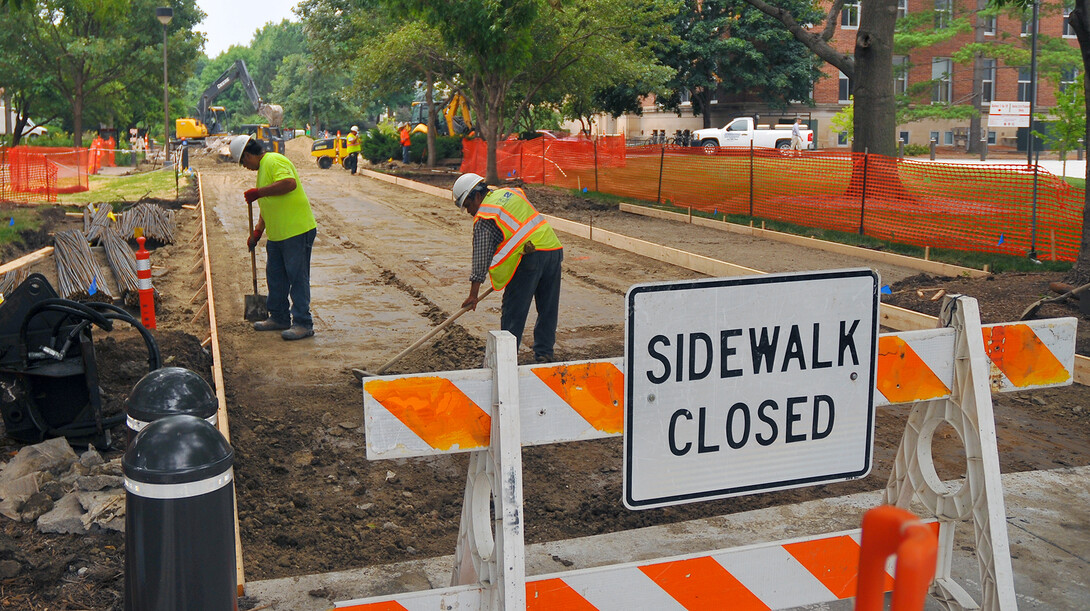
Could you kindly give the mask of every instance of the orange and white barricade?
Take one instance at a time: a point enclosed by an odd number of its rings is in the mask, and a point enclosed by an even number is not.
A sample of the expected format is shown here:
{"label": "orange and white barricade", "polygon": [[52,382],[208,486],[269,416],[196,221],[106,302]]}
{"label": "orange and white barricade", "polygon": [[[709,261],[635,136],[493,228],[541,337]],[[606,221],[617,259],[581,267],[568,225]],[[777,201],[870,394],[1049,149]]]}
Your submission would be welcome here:
{"label": "orange and white barricade", "polygon": [[[860,530],[809,538],[532,577],[525,576],[520,446],[619,436],[622,431],[625,389],[622,359],[518,366],[513,337],[503,331],[489,334],[486,369],[379,377],[362,381],[368,460],[472,452],[450,588],[341,602],[335,608],[360,610],[465,608],[474,609],[608,609],[787,608],[855,597],[858,572]],[[930,593],[951,609],[1016,609],[990,393],[1069,385],[1073,380],[1076,319],[1070,318],[981,326],[976,300],[955,295],[944,302],[941,329],[883,334],[878,343],[875,405],[914,404],[886,491],[887,502],[905,509],[917,500],[935,517],[924,520],[938,541],[937,571]],[[953,426],[965,444],[968,470],[964,484],[952,493],[936,474],[930,454],[931,434],[943,421]],[[951,577],[954,525],[970,519],[976,536],[983,600],[979,604]],[[883,593],[894,585],[888,568]]]}
{"label": "orange and white barricade", "polygon": [[146,237],[141,236],[136,238],[138,244],[138,248],[135,254],[139,301],[141,314],[141,322],[146,329],[156,330],[155,305],[154,290],[151,278],[150,252],[144,248]]}

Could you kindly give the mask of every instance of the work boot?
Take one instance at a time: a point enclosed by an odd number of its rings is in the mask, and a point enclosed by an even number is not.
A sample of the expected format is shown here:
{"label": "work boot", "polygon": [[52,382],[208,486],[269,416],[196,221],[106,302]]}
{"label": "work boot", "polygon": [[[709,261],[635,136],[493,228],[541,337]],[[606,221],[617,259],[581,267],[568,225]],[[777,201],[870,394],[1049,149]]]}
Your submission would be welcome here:
{"label": "work boot", "polygon": [[538,364],[547,363],[551,363],[555,360],[553,355],[535,355],[534,358],[535,363],[540,363]]}
{"label": "work boot", "polygon": [[314,333],[313,329],[301,326],[302,325],[294,325],[281,333],[282,338],[287,341],[292,341],[302,339],[308,337],[312,337]]}
{"label": "work boot", "polygon": [[279,331],[289,329],[291,325],[277,321],[272,318],[268,318],[268,319],[254,323],[253,328],[257,331]]}

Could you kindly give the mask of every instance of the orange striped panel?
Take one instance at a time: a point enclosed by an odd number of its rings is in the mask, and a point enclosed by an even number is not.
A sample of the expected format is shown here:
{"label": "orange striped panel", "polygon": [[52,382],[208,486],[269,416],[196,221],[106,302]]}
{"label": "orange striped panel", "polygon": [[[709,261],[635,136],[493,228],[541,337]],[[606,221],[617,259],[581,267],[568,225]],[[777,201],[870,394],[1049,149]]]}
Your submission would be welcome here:
{"label": "orange striped panel", "polygon": [[616,366],[608,362],[593,362],[581,364],[533,368],[533,373],[596,429],[609,433],[622,433],[623,427],[624,375]]}
{"label": "orange striped panel", "polygon": [[639,569],[679,603],[688,611],[720,611],[724,609],[735,611],[766,611],[770,608],[711,557],[705,557],[662,563],[639,567]]}
{"label": "orange striped panel", "polygon": [[526,583],[526,611],[597,611],[596,607],[592,605],[560,578]]}
{"label": "orange striped panel", "polygon": [[986,327],[982,329],[986,352],[996,366],[1016,387],[1056,384],[1064,382],[1070,378],[1070,374],[1029,326],[1024,324],[1010,324],[994,327]]}
{"label": "orange striped panel", "polygon": [[364,388],[370,395],[431,447],[441,450],[488,447],[490,437],[490,416],[470,399],[448,379],[437,377],[415,377],[390,380],[374,380],[366,382]]}
{"label": "orange striped panel", "polygon": [[950,390],[942,381],[907,343],[899,337],[894,335],[879,336],[879,343],[877,369],[877,389],[892,403],[900,403],[925,400],[950,394]]}
{"label": "orange striped panel", "polygon": [[386,601],[388,602],[367,603],[340,608],[340,611],[407,611],[406,607],[403,606],[395,601]]}
{"label": "orange striped panel", "polygon": [[[860,545],[848,535],[843,536],[786,544],[781,546],[788,552],[839,599],[843,599],[856,596],[860,549]],[[884,591],[891,591],[893,584],[893,579],[887,573]]]}

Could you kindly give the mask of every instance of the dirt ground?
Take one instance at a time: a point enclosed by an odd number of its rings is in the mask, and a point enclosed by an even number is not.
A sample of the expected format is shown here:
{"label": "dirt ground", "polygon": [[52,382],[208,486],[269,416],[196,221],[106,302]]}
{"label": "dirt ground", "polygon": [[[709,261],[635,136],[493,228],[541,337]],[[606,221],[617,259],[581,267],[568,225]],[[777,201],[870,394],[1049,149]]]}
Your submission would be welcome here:
{"label": "dirt ground", "polygon": [[[243,296],[252,293],[243,190],[252,186],[256,175],[232,164],[198,158],[208,210],[209,238],[235,466],[244,568],[249,581],[338,570],[454,553],[467,465],[466,455],[370,462],[364,456],[361,389],[349,369],[374,369],[457,310],[468,289],[470,219],[447,201],[334,169],[320,171],[309,157],[306,139],[288,145],[320,225],[312,266],[312,304],[316,337],[287,344],[275,334],[256,334],[242,318]],[[901,406],[879,410],[872,475],[853,482],[639,512],[627,511],[621,504],[621,439],[612,439],[524,449],[526,541],[531,544],[884,488],[909,409]],[[0,526],[0,609],[121,609],[123,537],[117,535],[47,536],[6,520]],[[700,277],[695,273],[563,234],[565,266],[557,356],[563,360],[615,357],[623,353],[623,297],[629,286],[638,282]],[[870,264],[847,257],[627,214],[564,191],[529,186],[530,199],[543,211],[658,243],[773,272],[852,267]],[[1082,386],[994,397],[1002,471],[1011,472],[1090,464],[1090,396]],[[207,333],[207,321],[191,301],[204,279],[190,271],[199,250],[187,239],[198,227],[196,216],[183,210],[179,217],[180,243],[156,249],[151,262],[165,270],[154,282],[163,296],[157,333],[164,355],[206,376],[210,360],[198,344]],[[978,297],[985,322],[1012,321],[1061,274],[1006,274],[983,280],[927,277],[905,268],[876,266],[893,293],[886,301],[933,314],[937,305],[928,298],[939,288]],[[486,331],[498,326],[499,299],[492,296],[432,343],[393,366],[391,372],[437,371],[480,367]],[[146,369],[146,353],[120,336],[96,341],[116,378],[105,391],[116,405]],[[949,479],[963,474],[965,461],[957,435],[947,426],[935,434],[939,474]],[[415,171],[412,178],[450,187],[455,174]],[[1072,304],[1043,307],[1042,317],[1078,315]],[[1079,352],[1090,355],[1090,336],[1084,323],[1079,334]],[[265,244],[260,245],[257,267],[261,277]],[[338,601],[338,592],[324,591],[315,595]],[[243,598],[242,610],[255,604]],[[4,452],[18,450],[8,441]]]}

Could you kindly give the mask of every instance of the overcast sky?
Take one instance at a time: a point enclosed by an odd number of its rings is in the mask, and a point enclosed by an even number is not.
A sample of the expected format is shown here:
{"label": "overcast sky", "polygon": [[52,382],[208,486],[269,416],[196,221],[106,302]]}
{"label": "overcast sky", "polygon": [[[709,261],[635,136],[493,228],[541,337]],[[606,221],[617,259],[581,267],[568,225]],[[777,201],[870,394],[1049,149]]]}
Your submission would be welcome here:
{"label": "overcast sky", "polygon": [[297,20],[291,10],[300,0],[197,0],[197,4],[208,16],[195,28],[204,32],[207,39],[204,52],[213,59],[232,45],[248,45],[256,31],[269,22],[278,23],[284,19]]}

